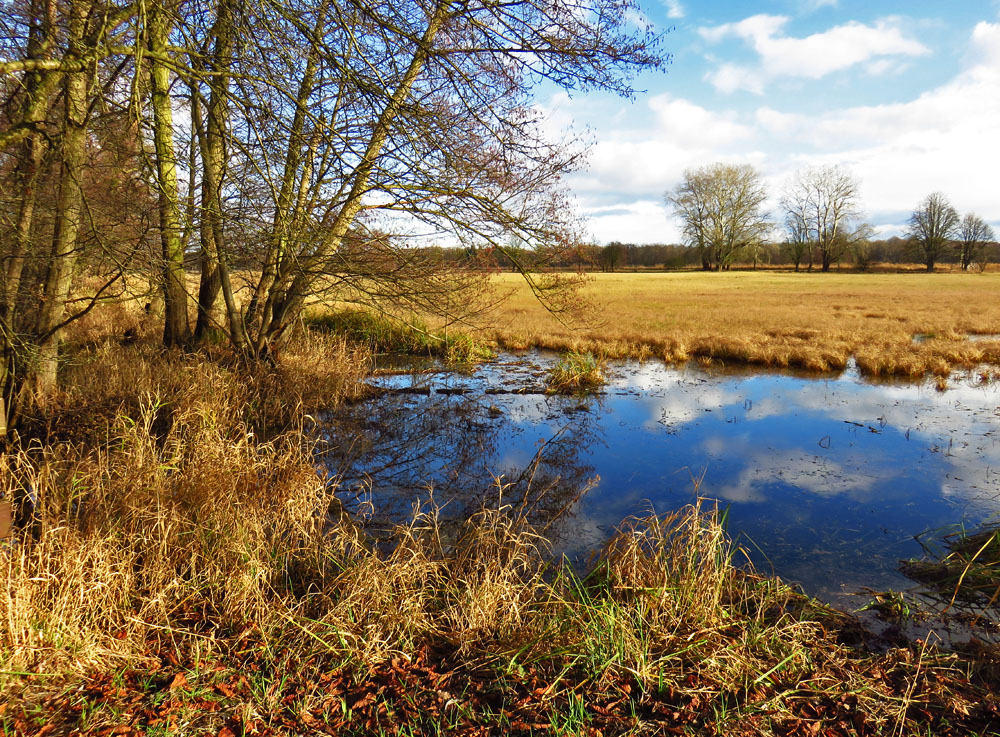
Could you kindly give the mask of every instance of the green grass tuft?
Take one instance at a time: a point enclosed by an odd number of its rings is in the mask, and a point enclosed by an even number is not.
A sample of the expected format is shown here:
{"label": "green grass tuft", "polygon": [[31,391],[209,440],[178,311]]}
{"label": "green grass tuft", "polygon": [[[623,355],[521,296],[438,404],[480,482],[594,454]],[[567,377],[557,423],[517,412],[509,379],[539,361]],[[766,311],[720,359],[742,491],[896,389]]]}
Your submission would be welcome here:
{"label": "green grass tuft", "polygon": [[424,321],[415,317],[403,319],[365,310],[345,309],[337,311],[311,315],[306,318],[306,323],[309,327],[332,332],[365,346],[374,353],[398,353],[441,357],[450,363],[477,363],[493,358],[495,353],[487,343],[466,333],[434,330]]}
{"label": "green grass tuft", "polygon": [[550,392],[557,393],[580,393],[592,390],[603,385],[606,380],[603,370],[603,361],[599,360],[591,353],[566,352],[550,370],[547,379],[547,385]]}

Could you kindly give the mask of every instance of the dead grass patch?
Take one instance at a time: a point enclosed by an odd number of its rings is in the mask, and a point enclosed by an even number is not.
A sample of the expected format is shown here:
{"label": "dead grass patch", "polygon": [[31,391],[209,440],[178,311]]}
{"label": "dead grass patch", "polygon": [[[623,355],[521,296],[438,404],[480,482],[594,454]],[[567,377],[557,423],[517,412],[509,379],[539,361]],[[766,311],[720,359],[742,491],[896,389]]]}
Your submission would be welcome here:
{"label": "dead grass patch", "polygon": [[[854,355],[863,374],[877,376],[921,376],[1000,362],[1000,344],[994,341],[969,342],[967,336],[1000,332],[1000,304],[992,297],[1000,287],[1000,274],[941,273],[819,274],[781,272],[683,273],[644,273],[596,274],[582,286],[582,294],[592,305],[586,321],[577,327],[563,324],[543,309],[513,274],[495,276],[502,288],[513,290],[513,297],[492,314],[489,332],[501,347],[516,350],[531,348],[584,351],[608,358],[660,357],[669,362],[682,362],[694,358],[777,367],[798,367],[815,371],[841,370]],[[915,335],[934,335],[933,339],[915,344]]]}

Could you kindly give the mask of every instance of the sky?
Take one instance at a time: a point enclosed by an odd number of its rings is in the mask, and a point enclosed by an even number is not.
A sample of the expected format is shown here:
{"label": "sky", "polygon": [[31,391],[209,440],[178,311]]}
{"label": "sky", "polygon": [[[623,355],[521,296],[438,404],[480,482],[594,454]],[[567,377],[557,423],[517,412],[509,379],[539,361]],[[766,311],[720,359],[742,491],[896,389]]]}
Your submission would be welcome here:
{"label": "sky", "polygon": [[680,243],[680,225],[664,203],[664,192],[677,186],[687,169],[717,162],[752,164],[763,173],[776,212],[781,192],[799,168],[839,164],[858,178],[865,217],[882,237],[901,234],[912,211],[929,193],[942,191],[960,213],[976,212],[1000,231],[1000,0],[863,0],[779,0],[748,2],[733,0],[643,0],[644,19],[666,34],[663,46],[673,55],[665,73],[645,73],[636,80],[638,92],[632,101],[605,94],[554,93],[538,100],[554,130],[569,130],[589,136],[592,146],[585,168],[566,178],[590,237],[597,242]]}

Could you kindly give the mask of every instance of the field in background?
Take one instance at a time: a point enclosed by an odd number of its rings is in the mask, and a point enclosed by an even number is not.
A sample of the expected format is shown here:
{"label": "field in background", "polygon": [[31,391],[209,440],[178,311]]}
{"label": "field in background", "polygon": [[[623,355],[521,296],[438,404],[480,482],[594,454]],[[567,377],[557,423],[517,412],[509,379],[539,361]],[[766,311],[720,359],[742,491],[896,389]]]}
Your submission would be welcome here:
{"label": "field in background", "polygon": [[536,300],[519,274],[500,274],[493,278],[497,288],[510,291],[512,296],[491,314],[485,334],[503,347],[590,351],[606,357],[663,358],[673,363],[693,359],[824,370],[843,368],[852,354],[866,375],[920,375],[930,372],[942,375],[957,367],[972,368],[984,363],[1000,364],[1000,340],[968,340],[968,336],[991,336],[1000,332],[1000,273],[888,273],[865,274],[762,272],[599,273],[589,276],[582,292],[591,307],[573,321],[561,322]]}

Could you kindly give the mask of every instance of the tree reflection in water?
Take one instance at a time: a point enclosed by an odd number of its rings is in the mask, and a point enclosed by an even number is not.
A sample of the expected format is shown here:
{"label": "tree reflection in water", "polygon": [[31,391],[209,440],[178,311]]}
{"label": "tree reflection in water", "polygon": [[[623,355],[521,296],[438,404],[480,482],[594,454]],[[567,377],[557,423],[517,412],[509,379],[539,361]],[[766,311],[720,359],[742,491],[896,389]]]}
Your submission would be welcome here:
{"label": "tree reflection in water", "polygon": [[410,521],[416,510],[430,503],[438,507],[444,523],[460,522],[484,507],[509,506],[558,547],[560,539],[567,536],[576,503],[598,481],[594,468],[588,461],[591,446],[602,441],[595,413],[582,404],[577,411],[551,410],[547,427],[553,428],[547,439],[538,443],[530,460],[518,462],[507,452],[515,438],[525,431],[483,394],[413,396],[392,394],[346,407],[328,415],[321,458],[331,479],[337,481],[337,496],[354,517],[363,520],[369,533],[378,537],[394,525]]}

